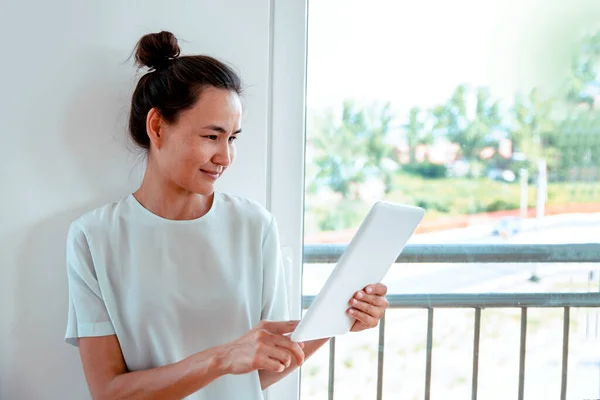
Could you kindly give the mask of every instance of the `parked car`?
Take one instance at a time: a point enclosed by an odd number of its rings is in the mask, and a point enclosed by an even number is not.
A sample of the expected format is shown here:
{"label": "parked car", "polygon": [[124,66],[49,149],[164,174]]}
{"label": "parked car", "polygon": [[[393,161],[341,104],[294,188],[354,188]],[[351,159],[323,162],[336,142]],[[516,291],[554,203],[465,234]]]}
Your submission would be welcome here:
{"label": "parked car", "polygon": [[493,236],[507,237],[515,235],[522,231],[522,218],[518,217],[504,217],[499,220],[495,225],[492,231]]}

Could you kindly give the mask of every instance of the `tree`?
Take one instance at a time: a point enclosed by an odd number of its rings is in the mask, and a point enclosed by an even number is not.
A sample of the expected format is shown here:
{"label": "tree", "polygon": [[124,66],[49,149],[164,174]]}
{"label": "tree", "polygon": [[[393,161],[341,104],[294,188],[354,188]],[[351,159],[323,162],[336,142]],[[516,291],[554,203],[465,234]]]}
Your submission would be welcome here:
{"label": "tree", "polygon": [[594,107],[594,98],[600,94],[600,31],[584,37],[573,59],[571,72],[567,82],[567,100],[576,104],[586,103],[590,109]]}
{"label": "tree", "polygon": [[306,203],[312,215],[316,217],[316,226],[321,230],[331,230],[347,228],[360,222],[366,210],[362,201],[358,196],[357,186],[370,177],[375,177],[385,184],[386,193],[392,190],[393,178],[396,168],[391,169],[384,164],[395,156],[393,146],[387,141],[393,116],[388,103],[381,107],[358,108],[352,101],[345,101],[338,115],[330,110],[309,117],[307,152],[307,192],[315,194],[323,187],[327,187],[338,194],[336,201],[319,202],[319,197],[311,197],[311,201]]}
{"label": "tree", "polygon": [[433,141],[432,133],[425,130],[426,126],[422,119],[421,121],[423,112],[417,105],[409,110],[408,120],[406,124],[402,125],[405,135],[409,152],[409,165],[415,164],[416,158],[416,149],[418,145],[427,144],[431,144]]}
{"label": "tree", "polygon": [[365,177],[364,167],[368,161],[364,146],[364,140],[367,122],[364,111],[357,110],[352,102],[346,101],[342,106],[341,121],[337,122],[331,110],[320,116],[316,116],[310,131],[310,140],[314,146],[316,154],[314,161],[318,169],[315,177],[316,185],[327,185],[334,191],[339,193],[345,198],[350,197],[352,184],[363,182]]}
{"label": "tree", "polygon": [[444,136],[450,141],[459,145],[461,156],[472,165],[476,164],[480,159],[480,152],[486,145],[498,143],[493,133],[506,130],[506,117],[503,113],[498,100],[493,98],[489,90],[484,87],[472,88],[462,83],[455,89],[447,103],[435,107],[431,110],[431,114],[434,118],[433,133],[435,137]]}
{"label": "tree", "polygon": [[470,95],[474,97],[474,116],[466,116],[466,129],[459,130],[455,139],[461,146],[461,152],[467,160],[473,161],[479,159],[480,152],[486,145],[498,143],[496,139],[493,135],[494,132],[504,129],[503,122],[498,100],[494,99],[488,89],[483,87],[479,87]]}
{"label": "tree", "polygon": [[538,160],[542,159],[546,160],[549,170],[555,168],[556,150],[556,145],[558,132],[557,127],[557,122],[552,115],[555,100],[546,98],[542,98],[538,90],[534,88],[526,96],[520,93],[516,95],[513,108],[514,118],[514,126],[511,132],[511,136],[515,150],[526,155],[529,164],[529,168],[535,170]]}
{"label": "tree", "polygon": [[365,166],[367,170],[368,175],[380,177],[384,183],[386,195],[393,189],[393,175],[395,171],[389,168],[385,164],[385,160],[397,161],[394,149],[387,141],[390,132],[391,124],[393,117],[390,110],[390,104],[386,103],[382,108],[373,107],[369,114],[368,125],[365,138],[366,144],[366,151],[367,161]]}
{"label": "tree", "polygon": [[313,185],[327,185],[334,191],[340,193],[344,199],[353,198],[352,187],[363,182],[370,176],[375,176],[383,180],[387,193],[392,189],[393,171],[385,167],[385,160],[394,159],[394,148],[386,142],[389,134],[392,117],[389,104],[380,107],[372,107],[368,109],[358,109],[354,103],[350,101],[343,102],[340,119],[336,119],[333,113],[329,111],[320,116],[315,118],[310,129],[310,140],[317,154],[314,161],[318,169],[315,176]]}
{"label": "tree", "polygon": [[461,84],[455,89],[447,103],[435,107],[430,111],[435,121],[432,132],[434,137],[445,136],[449,139],[457,138],[466,127],[467,104],[466,103],[467,85]]}
{"label": "tree", "polygon": [[572,66],[567,82],[566,105],[566,118],[559,123],[559,134],[557,138],[557,148],[559,168],[558,175],[563,179],[567,179],[572,173],[585,168],[600,168],[600,112],[597,101],[600,96],[600,31],[584,36],[573,57]]}

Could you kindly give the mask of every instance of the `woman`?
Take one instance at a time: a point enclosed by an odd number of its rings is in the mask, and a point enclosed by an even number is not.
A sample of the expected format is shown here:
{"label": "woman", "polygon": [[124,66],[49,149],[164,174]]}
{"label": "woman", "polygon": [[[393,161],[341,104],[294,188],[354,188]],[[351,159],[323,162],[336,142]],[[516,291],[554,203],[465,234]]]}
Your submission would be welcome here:
{"label": "woman", "polygon": [[[327,340],[295,344],[285,334],[294,331],[297,321],[288,321],[286,296],[276,222],[266,210],[252,201],[214,191],[214,184],[235,159],[235,141],[241,131],[241,80],[227,65],[207,56],[179,56],[180,52],[176,39],[169,31],[143,36],[136,46],[136,63],[151,68],[139,81],[132,98],[129,128],[132,139],[147,152],[147,165],[141,186],[136,192],[118,201],[89,212],[72,223],[67,240],[67,263],[70,302],[66,341],[78,345],[88,386],[95,399],[238,399],[262,399],[262,391],[299,366]],[[358,331],[376,326],[387,305],[385,285],[377,284],[360,291],[350,302],[349,312],[356,320],[352,330]]]}

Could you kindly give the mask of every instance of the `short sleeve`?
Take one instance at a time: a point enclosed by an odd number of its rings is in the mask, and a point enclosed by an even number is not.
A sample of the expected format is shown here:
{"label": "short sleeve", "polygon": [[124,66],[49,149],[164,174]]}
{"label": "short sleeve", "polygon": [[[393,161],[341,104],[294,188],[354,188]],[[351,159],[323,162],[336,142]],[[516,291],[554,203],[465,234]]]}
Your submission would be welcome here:
{"label": "short sleeve", "polygon": [[67,239],[66,254],[67,273],[69,296],[69,304],[67,325],[65,341],[70,344],[77,346],[77,338],[82,337],[104,336],[116,334],[103,299],[95,270],[88,241],[84,232],[77,223],[73,223],[70,228]]}
{"label": "short sleeve", "polygon": [[288,298],[287,293],[285,269],[283,263],[276,219],[273,218],[266,233],[262,248],[263,252],[263,275],[262,312],[261,319],[273,321],[284,321],[289,320]]}

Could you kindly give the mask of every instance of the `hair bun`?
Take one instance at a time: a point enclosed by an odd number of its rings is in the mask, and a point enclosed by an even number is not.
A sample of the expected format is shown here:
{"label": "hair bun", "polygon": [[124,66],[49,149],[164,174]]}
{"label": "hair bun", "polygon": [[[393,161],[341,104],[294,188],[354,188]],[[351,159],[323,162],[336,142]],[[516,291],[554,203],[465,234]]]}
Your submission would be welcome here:
{"label": "hair bun", "polygon": [[140,66],[146,66],[151,69],[158,70],[166,68],[170,65],[173,59],[177,58],[180,54],[180,50],[177,39],[171,32],[166,31],[162,31],[158,33],[145,34],[138,42],[136,48],[135,57],[136,63]]}

